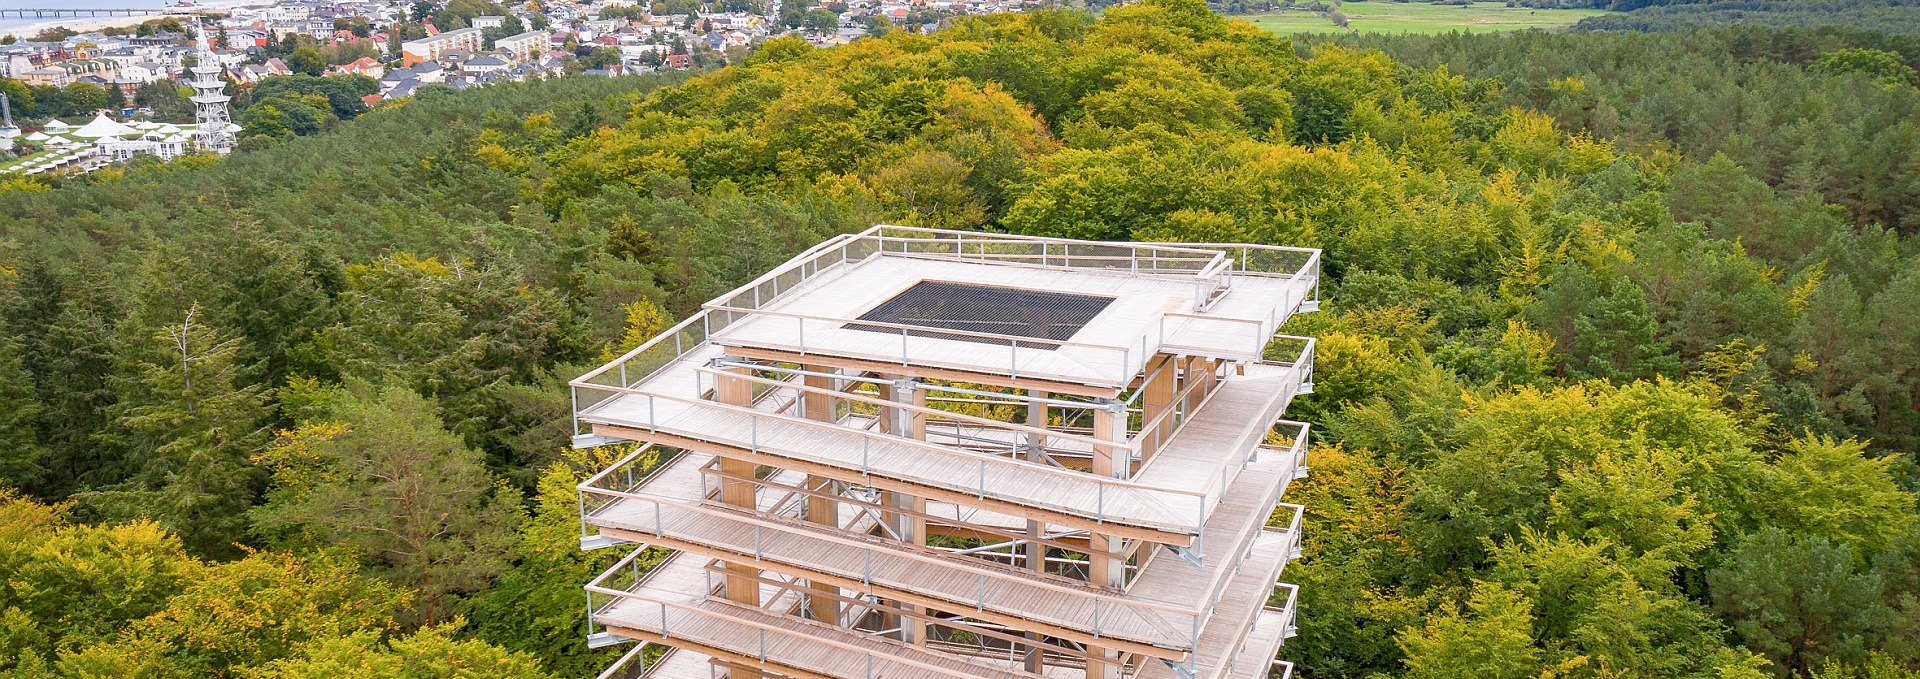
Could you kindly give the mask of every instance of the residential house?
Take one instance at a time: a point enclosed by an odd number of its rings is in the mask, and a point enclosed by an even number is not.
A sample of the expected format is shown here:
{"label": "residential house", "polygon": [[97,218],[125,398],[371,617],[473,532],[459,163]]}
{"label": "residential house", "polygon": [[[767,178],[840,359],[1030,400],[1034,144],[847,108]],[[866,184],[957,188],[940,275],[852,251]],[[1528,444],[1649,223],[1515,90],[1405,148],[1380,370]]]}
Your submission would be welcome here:
{"label": "residential house", "polygon": [[350,63],[334,67],[334,71],[342,74],[361,75],[378,79],[386,75],[386,68],[384,64],[369,57],[362,57]]}

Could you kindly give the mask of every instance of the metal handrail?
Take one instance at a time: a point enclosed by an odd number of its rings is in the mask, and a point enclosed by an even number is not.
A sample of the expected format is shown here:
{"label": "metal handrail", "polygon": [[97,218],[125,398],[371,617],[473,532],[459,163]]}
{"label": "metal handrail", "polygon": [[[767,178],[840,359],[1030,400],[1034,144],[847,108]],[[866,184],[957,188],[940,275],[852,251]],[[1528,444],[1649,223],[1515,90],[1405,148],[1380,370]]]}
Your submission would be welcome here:
{"label": "metal handrail", "polygon": [[[974,458],[978,465],[981,484],[971,487],[949,480],[914,481],[986,498],[990,494],[984,482],[989,467],[998,472],[1010,471],[1020,474],[1043,474],[1075,483],[1096,484],[1096,523],[1129,523],[1111,520],[1106,509],[1108,496],[1117,493],[1159,508],[1169,517],[1184,513],[1163,501],[1153,498],[1154,494],[1192,498],[1195,502],[1194,516],[1203,519],[1209,501],[1206,494],[1181,489],[1157,487],[1120,479],[1111,479],[953,447],[838,425],[833,423],[790,417],[704,399],[680,397],[643,391],[638,389],[575,383],[572,388],[624,393],[648,399],[648,420],[639,427],[659,431],[659,423],[653,420],[653,401],[666,401],[747,416],[751,425],[746,442],[748,450],[783,457],[795,457],[794,453],[767,453],[757,444],[758,428],[763,420],[773,420],[775,424],[810,428],[859,437],[868,447],[877,441],[885,445],[906,446],[943,454]],[[834,459],[823,463],[868,475],[874,471],[864,459],[858,467]],[[1172,526],[1184,532],[1186,525],[1171,523],[1181,519],[1168,519],[1155,526],[1141,522],[1142,527],[1162,529]],[[1058,510],[1073,514],[1081,510],[1062,507]],[[1038,507],[1029,501],[1022,504]]]}
{"label": "metal handrail", "polygon": [[[896,654],[864,647],[752,620],[723,615],[697,606],[645,596],[635,591],[623,591],[598,585],[607,574],[603,573],[583,589],[590,593],[654,604],[658,608],[660,624],[658,633],[664,638],[673,639],[673,632],[668,620],[668,609],[687,612],[704,618],[724,618],[728,624],[756,629],[760,632],[758,655],[764,661],[767,657],[766,638],[768,634],[832,646],[837,649],[886,662],[897,663],[957,679],[975,679],[978,675],[919,661]],[[1031,677],[1039,676],[1017,670],[1004,670],[1016,676]],[[750,610],[758,610],[721,600],[720,604]],[[809,626],[823,624],[804,620],[800,623]],[[732,652],[740,651],[714,646]]]}
{"label": "metal handrail", "polygon": [[[1137,609],[1134,614],[1176,629],[1192,626],[1194,616],[1200,615],[1207,607],[1204,601],[1194,608],[1149,601],[1132,600],[1124,596],[1099,591],[1092,586],[1073,586],[1033,577],[1033,572],[980,561],[897,548],[883,540],[858,538],[824,530],[818,525],[771,519],[743,512],[717,508],[672,497],[642,492],[586,489],[591,492],[746,524],[754,527],[756,543],[763,543],[762,530],[825,541],[859,552],[885,551],[893,556],[932,566],[948,567],[970,571],[981,584],[972,600],[961,600],[927,589],[908,589],[911,583],[895,583],[888,588],[946,600],[954,604],[982,609],[1006,607],[1007,602],[990,598],[986,583],[989,577],[1004,584],[1032,586],[1095,601],[1096,613],[1091,631],[1096,637],[1109,630],[1103,627],[1099,610],[1101,601],[1107,604],[1109,617],[1113,607],[1143,609],[1185,618],[1176,620],[1161,616],[1150,618]],[[871,570],[853,573],[835,572],[848,577],[858,577],[870,586],[876,582]],[[657,537],[665,537],[664,514],[656,510],[654,531]],[[1052,623],[1067,628],[1078,628],[1079,622],[1059,618]],[[819,571],[807,564],[781,560],[791,567]],[[754,553],[754,559],[767,561],[766,553]],[[708,545],[717,549],[732,550],[718,545]],[[1002,594],[997,588],[991,594]],[[869,559],[866,568],[873,567]]]}

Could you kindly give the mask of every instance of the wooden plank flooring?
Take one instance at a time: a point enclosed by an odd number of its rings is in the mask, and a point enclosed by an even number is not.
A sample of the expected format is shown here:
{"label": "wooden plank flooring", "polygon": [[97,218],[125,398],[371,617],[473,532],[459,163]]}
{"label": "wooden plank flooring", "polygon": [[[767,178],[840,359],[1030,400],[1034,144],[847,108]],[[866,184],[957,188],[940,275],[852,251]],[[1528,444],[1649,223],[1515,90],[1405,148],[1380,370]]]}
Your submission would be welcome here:
{"label": "wooden plank flooring", "polygon": [[718,679],[719,676],[711,662],[711,657],[690,649],[674,648],[641,675],[643,679]]}
{"label": "wooden plank flooring", "polygon": [[665,637],[670,644],[723,651],[749,657],[765,657],[768,662],[837,676],[862,677],[964,679],[1010,679],[1035,676],[962,659],[849,630],[705,598],[705,572],[697,558],[677,554],[658,566],[644,585],[600,611],[595,619],[603,625],[644,631]]}
{"label": "wooden plank flooring", "polygon": [[1266,679],[1272,666],[1272,661],[1278,654],[1284,642],[1288,613],[1277,609],[1263,608],[1258,613],[1254,623],[1245,638],[1239,654],[1231,664],[1221,675],[1225,679]]}
{"label": "wooden plank flooring", "polygon": [[[1214,356],[1254,359],[1263,341],[1312,291],[1309,282],[1253,276],[1234,277],[1232,290],[1198,318],[1162,317],[1167,313],[1193,313],[1202,290],[1196,279],[1171,275],[1132,274],[1124,270],[1065,270],[1001,266],[972,262],[888,255],[836,268],[760,304],[760,310],[810,317],[814,320],[768,314],[743,317],[714,334],[715,343],[893,362],[908,360],[918,365],[1000,374],[1010,373],[1091,384],[1115,385],[1141,366],[1143,355],[1157,351],[1163,341]],[[1126,348],[1126,352],[1068,345],[1056,349],[1016,348],[983,342],[911,336],[904,343],[898,333],[848,328],[846,323],[920,281],[943,281],[1113,297],[1114,301],[1070,339],[1081,343]],[[1219,319],[1241,319],[1258,323],[1238,323]]]}
{"label": "wooden plank flooring", "polygon": [[[1273,583],[1287,563],[1293,540],[1283,532],[1265,531],[1255,542],[1247,564],[1251,567],[1240,569],[1226,589],[1228,595],[1221,598],[1220,608],[1202,630],[1200,646],[1196,654],[1195,679],[1220,679],[1234,666],[1243,663],[1267,664],[1273,658],[1250,656],[1243,651],[1249,630],[1274,589]],[[1143,663],[1137,679],[1179,679],[1177,674],[1163,663]]]}
{"label": "wooden plank flooring", "polygon": [[1268,430],[1297,393],[1302,376],[1296,371],[1229,376],[1134,477],[1135,482],[1152,486],[1208,493],[1209,503],[1219,501],[1221,492],[1228,487],[1247,453],[1264,441]]}
{"label": "wooden plank flooring", "polygon": [[1097,635],[1182,650],[1191,648],[1194,615],[1126,604],[1110,594],[1097,604],[1098,589],[1057,579],[1054,587],[1040,586],[1031,572],[963,557],[912,558],[909,548],[846,535],[829,538],[824,527],[796,523],[755,522],[743,514],[736,518],[720,512],[703,513],[686,506],[699,502],[698,485],[677,488],[670,484],[688,475],[679,468],[693,469],[706,462],[706,455],[685,455],[643,489],[647,494],[678,501],[672,504],[623,499],[591,515],[593,525],[647,533],[659,533],[737,555],[741,561],[783,565],[790,569],[836,575],[871,583],[877,587],[926,596],[950,602],[952,612],[979,608],[1070,630],[1099,631]]}
{"label": "wooden plank flooring", "polygon": [[863,473],[1023,506],[1041,508],[1106,522],[1189,535],[1197,533],[1202,517],[1200,498],[1154,488],[1113,484],[1086,474],[1052,470],[1029,463],[905,439],[869,435],[833,424],[764,414],[753,415],[710,403],[692,403],[627,395],[603,403],[582,416],[583,420],[667,433],[778,457],[831,466],[852,473]]}

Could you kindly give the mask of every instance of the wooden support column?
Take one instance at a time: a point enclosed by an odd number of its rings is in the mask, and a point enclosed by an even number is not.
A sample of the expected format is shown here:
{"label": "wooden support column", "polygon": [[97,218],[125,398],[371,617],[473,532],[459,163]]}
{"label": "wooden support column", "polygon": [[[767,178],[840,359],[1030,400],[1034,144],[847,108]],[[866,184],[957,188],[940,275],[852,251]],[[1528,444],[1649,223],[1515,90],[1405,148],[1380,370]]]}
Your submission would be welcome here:
{"label": "wooden support column", "polygon": [[[1095,584],[1119,589],[1125,585],[1126,541],[1123,537],[1097,533],[1090,534],[1089,554],[1090,560],[1090,578]],[[1126,436],[1127,414],[1124,402],[1105,400],[1102,407],[1094,410],[1093,437],[1105,441],[1124,442]],[[1121,445],[1099,445],[1095,444],[1092,463],[1095,475],[1112,478],[1127,478],[1130,473],[1127,448]],[[1087,651],[1094,657],[1087,660],[1087,679],[1118,679],[1125,668],[1117,650],[1090,645]]]}
{"label": "wooden support column", "polygon": [[[721,478],[720,499],[722,503],[751,510],[757,508],[756,486],[753,482],[736,480],[754,478],[755,465],[748,461],[722,457],[718,469],[727,476]],[[725,579],[724,595],[727,600],[755,607],[760,606],[760,570],[749,565],[738,564],[728,561],[725,569],[728,574]],[[716,379],[715,400],[729,405],[750,406],[752,399],[752,383],[744,379],[732,378],[727,375],[744,374],[750,371],[744,368],[730,368]],[[745,668],[729,674],[742,679],[759,679],[766,676],[757,671]]]}
{"label": "wooden support column", "polygon": [[[906,511],[900,512],[883,512],[883,518],[901,538],[901,542],[924,547],[926,540],[925,499],[903,493],[890,491],[885,493],[885,505]],[[884,408],[881,414],[883,431],[906,438],[925,440],[926,415],[903,408]],[[926,391],[912,378],[900,377],[890,384],[880,385],[881,395],[888,400],[919,407],[926,406]],[[887,620],[900,629],[900,640],[916,645],[924,645],[926,641],[926,623],[923,617],[888,615]],[[924,613],[924,607],[900,603],[903,608],[915,613]]]}
{"label": "wooden support column", "polygon": [[[1031,571],[1044,574],[1046,568],[1045,556],[1048,547],[1039,541],[1044,536],[1046,523],[1029,518],[1026,523],[1028,541],[1025,545],[1025,561]],[[1025,425],[1045,429],[1048,424],[1048,405],[1040,400],[1049,397],[1046,391],[1032,390],[1028,393],[1034,400],[1028,403]],[[1028,672],[1038,674],[1044,671],[1044,651],[1040,633],[1028,632],[1025,637],[1031,642],[1024,659],[1024,669]],[[1045,463],[1044,440],[1038,434],[1029,438],[1026,455],[1028,461],[1041,464]]]}
{"label": "wooden support column", "polygon": [[[1146,381],[1142,386],[1143,404],[1142,427],[1147,426],[1163,413],[1172,408],[1176,390],[1176,376],[1179,366],[1175,357],[1162,353],[1148,364]],[[1169,421],[1161,423],[1149,436],[1142,439],[1141,464],[1148,462],[1172,433],[1173,426]]]}
{"label": "wooden support column", "polygon": [[[808,495],[806,502],[806,521],[839,528],[839,504],[831,497],[833,480],[809,474],[804,483],[809,490],[821,492],[826,495]],[[838,624],[840,588],[829,584],[809,582],[807,588],[819,593],[808,597],[808,614],[812,619],[830,624]],[[826,422],[835,422],[835,398],[826,392],[803,392],[802,407],[804,416],[809,419]],[[833,386],[831,377],[807,375],[802,378],[804,386],[822,390],[831,390]],[[802,369],[812,372],[830,372],[829,367],[806,365]]]}

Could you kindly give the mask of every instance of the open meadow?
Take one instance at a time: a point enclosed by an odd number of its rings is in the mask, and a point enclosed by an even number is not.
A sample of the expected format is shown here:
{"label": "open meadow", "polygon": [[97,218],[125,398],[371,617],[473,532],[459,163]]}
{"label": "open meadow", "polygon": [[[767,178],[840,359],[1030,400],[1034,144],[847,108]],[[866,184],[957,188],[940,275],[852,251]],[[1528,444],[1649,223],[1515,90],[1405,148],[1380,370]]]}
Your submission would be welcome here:
{"label": "open meadow", "polygon": [[[1605,10],[1540,9],[1509,7],[1503,2],[1478,2],[1470,6],[1448,6],[1418,3],[1368,1],[1344,3],[1338,10],[1349,19],[1349,29],[1364,33],[1409,34],[1434,34],[1455,31],[1489,32],[1531,29],[1555,29],[1567,27],[1586,17],[1607,14]],[[1339,31],[1326,14],[1305,10],[1282,10],[1274,12],[1238,16],[1276,34],[1327,33]]]}

